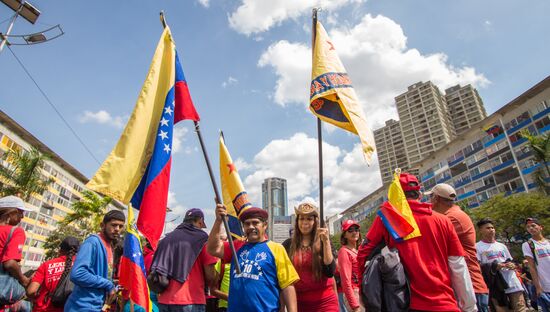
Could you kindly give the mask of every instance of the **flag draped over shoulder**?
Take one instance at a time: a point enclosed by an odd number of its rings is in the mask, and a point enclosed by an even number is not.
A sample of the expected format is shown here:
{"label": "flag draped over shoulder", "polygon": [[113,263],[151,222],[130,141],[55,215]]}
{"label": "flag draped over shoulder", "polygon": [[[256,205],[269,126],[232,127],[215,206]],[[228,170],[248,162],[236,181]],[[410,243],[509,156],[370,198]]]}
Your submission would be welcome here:
{"label": "flag draped over shoulder", "polygon": [[132,304],[140,306],[146,311],[151,312],[152,310],[152,303],[150,299],[146,276],[147,276],[144,261],[143,253],[140,240],[133,224],[133,212],[131,206],[128,211],[128,217],[127,230],[125,236],[123,254],[120,261],[120,271],[119,282],[122,287],[126,290],[128,297]]}
{"label": "flag draped over shoulder", "polygon": [[131,203],[133,207],[140,210],[137,223],[137,227],[155,249],[164,225],[171,165],[173,125],[182,119],[198,121],[199,117],[192,102],[170,30],[166,26],[158,44],[145,81],[131,116],[116,146],[86,186],[90,189],[112,197],[126,204]]}
{"label": "flag draped over shoulder", "polygon": [[223,136],[220,135],[219,145],[220,153],[220,175],[222,191],[223,202],[226,207],[228,215],[228,222],[231,234],[236,238],[243,239],[243,235],[241,226],[238,217],[242,212],[252,206],[248,200],[247,192],[245,191],[236,167],[233,162],[224,142]]}
{"label": "flag draped over shoulder", "polygon": [[341,62],[331,41],[321,23],[317,21],[316,28],[316,33],[314,45],[312,67],[312,78],[310,90],[310,110],[319,118],[324,121],[351,132],[358,135],[361,141],[363,153],[366,160],[370,163],[371,156],[375,149],[374,141],[371,129],[368,127],[365,115],[358,101],[350,79],[344,67]]}
{"label": "flag draped over shoulder", "polygon": [[401,186],[398,173],[394,173],[394,178],[388,189],[388,201],[383,203],[377,213],[379,215],[392,238],[398,242],[421,236],[419,228],[415,220],[410,207],[408,203],[404,192]]}

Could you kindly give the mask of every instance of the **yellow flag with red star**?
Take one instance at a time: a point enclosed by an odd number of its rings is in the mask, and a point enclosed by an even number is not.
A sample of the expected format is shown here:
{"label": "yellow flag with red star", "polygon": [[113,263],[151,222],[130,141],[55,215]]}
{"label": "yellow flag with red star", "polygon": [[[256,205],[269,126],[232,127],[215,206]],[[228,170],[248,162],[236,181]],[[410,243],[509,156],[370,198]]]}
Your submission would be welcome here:
{"label": "yellow flag with red star", "polygon": [[247,193],[244,188],[236,167],[228,151],[224,141],[223,135],[220,135],[219,143],[220,155],[220,175],[223,203],[227,209],[228,217],[228,222],[231,234],[236,238],[243,239],[243,232],[238,217],[243,211],[251,207]]}

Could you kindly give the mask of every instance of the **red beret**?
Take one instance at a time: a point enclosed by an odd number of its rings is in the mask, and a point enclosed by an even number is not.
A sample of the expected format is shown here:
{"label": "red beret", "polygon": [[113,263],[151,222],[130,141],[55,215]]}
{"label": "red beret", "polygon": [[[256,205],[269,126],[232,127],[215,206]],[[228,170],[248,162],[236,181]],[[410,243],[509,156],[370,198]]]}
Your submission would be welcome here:
{"label": "red beret", "polygon": [[268,219],[268,212],[265,210],[261,208],[255,207],[250,207],[242,212],[239,216],[239,220],[243,222],[248,219],[255,218],[266,220]]}

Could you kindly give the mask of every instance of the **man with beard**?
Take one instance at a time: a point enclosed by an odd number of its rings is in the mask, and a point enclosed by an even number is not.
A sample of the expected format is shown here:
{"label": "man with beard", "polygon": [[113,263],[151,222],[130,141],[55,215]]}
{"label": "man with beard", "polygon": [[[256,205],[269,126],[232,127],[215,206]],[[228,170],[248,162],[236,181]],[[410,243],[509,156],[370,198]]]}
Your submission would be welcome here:
{"label": "man with beard", "polygon": [[[235,241],[234,244],[237,251],[237,261],[242,273],[238,274],[232,267],[230,282],[228,306],[228,312],[274,312],[279,311],[279,301],[280,295],[288,312],[297,312],[296,294],[293,284],[299,280],[298,275],[282,245],[268,240],[265,234],[267,227],[268,212],[263,209],[252,207],[242,212],[239,217],[246,236],[246,241]],[[211,255],[221,258],[223,263],[230,263],[232,259],[232,254],[228,243],[220,239],[220,231],[222,220],[226,215],[226,207],[219,204],[216,209],[216,220],[210,233],[207,244],[208,251]]]}
{"label": "man with beard", "polygon": [[112,281],[113,263],[113,246],[120,237],[120,235],[125,225],[125,216],[120,210],[113,210],[106,213],[100,225],[100,233],[91,235],[86,239],[80,248],[70,274],[70,279],[74,284],[74,288],[65,305],[64,312],[94,312],[101,311],[102,307],[106,301],[110,303],[116,295],[115,285]]}

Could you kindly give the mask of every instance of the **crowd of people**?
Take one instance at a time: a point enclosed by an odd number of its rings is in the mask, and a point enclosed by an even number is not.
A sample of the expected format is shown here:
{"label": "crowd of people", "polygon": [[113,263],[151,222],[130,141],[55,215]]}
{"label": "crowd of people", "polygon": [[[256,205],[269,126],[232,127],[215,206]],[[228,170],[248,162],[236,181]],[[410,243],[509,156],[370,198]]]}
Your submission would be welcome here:
{"label": "crowd of people", "polygon": [[[225,206],[217,205],[215,211],[216,219],[208,235],[204,230],[206,226],[203,210],[194,208],[187,211],[181,224],[161,240],[155,250],[149,245],[144,246],[143,255],[154,311],[169,312],[244,311],[333,312],[358,311],[532,311],[550,311],[550,242],[544,237],[544,227],[535,217],[522,221],[531,238],[522,245],[523,261],[515,261],[504,243],[498,242],[494,221],[484,218],[474,224],[468,215],[456,204],[457,194],[449,184],[439,184],[422,195],[420,182],[414,176],[403,172],[400,176],[400,183],[421,235],[410,239],[395,239],[387,230],[387,219],[377,215],[362,240],[358,222],[351,220],[343,221],[339,251],[332,245],[328,230],[322,224],[317,206],[304,202],[295,208],[296,221],[290,238],[280,244],[269,240],[267,233],[269,215],[266,210],[254,207],[244,210],[239,216],[245,240],[233,239],[234,254],[222,225],[227,213]],[[0,278],[0,303],[6,311],[24,311],[29,308],[7,295],[9,287],[22,288],[26,294],[26,302],[32,302],[32,311],[144,311],[123,298],[126,291],[117,285],[119,248],[125,222],[125,215],[117,209],[104,214],[99,233],[90,236],[81,243],[75,237],[67,237],[60,243],[58,256],[45,262],[32,274],[23,274],[20,263],[26,233],[18,225],[27,209],[22,200],[15,196],[0,198],[0,246],[1,254]],[[422,201],[423,195],[429,196],[429,201]],[[476,233],[481,239],[476,242]]]}

